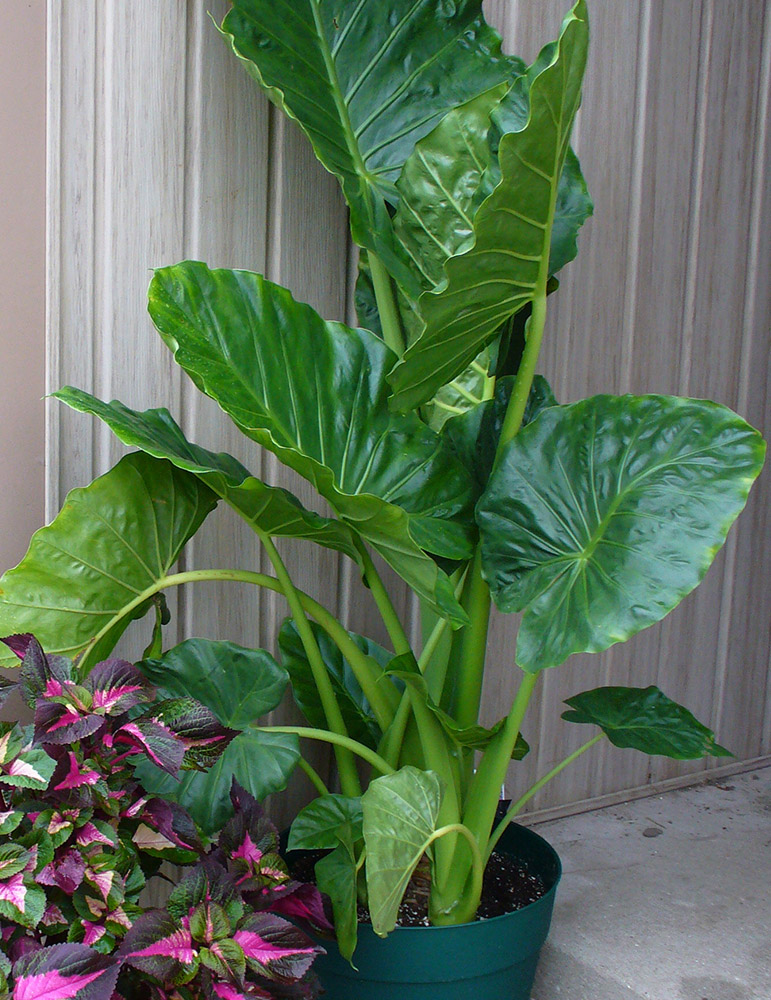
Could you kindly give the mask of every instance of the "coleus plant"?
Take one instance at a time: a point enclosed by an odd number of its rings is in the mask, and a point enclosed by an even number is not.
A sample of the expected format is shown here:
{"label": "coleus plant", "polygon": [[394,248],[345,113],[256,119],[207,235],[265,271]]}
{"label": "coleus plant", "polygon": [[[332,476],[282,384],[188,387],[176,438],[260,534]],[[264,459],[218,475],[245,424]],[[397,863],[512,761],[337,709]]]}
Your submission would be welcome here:
{"label": "coleus plant", "polygon": [[[35,713],[33,726],[0,725],[0,995],[18,1000],[92,1000],[155,996],[183,998],[316,996],[316,984],[308,970],[320,948],[279,914],[284,913],[322,933],[331,931],[317,888],[293,881],[279,852],[278,833],[265,818],[258,803],[234,782],[231,792],[235,815],[221,832],[216,847],[207,853],[194,821],[179,804],[148,796],[136,779],[133,764],[142,756],[173,776],[182,768],[211,766],[236,734],[192,698],[157,701],[155,689],[135,666],[116,658],[97,664],[82,682],[71,660],[47,655],[28,633],[3,639],[22,661],[18,683],[4,685],[4,694],[17,687]],[[185,866],[188,873],[174,889],[165,910],[144,910],[139,895],[164,860]]]}
{"label": "coleus plant", "polygon": [[[290,6],[267,0],[235,0],[221,28],[224,39],[268,97],[303,128],[318,158],[340,180],[360,258],[356,300],[360,327],[329,322],[261,275],[186,262],[156,271],[149,290],[149,314],[178,364],[244,433],[310,482],[329,506],[330,517],[306,509],[294,495],[259,480],[234,458],[192,444],[166,409],[138,412],[69,387],[54,394],[68,405],[103,419],[134,452],[90,486],[73,492],[55,522],[37,533],[23,562],[1,579],[0,624],[22,631],[33,617],[50,648],[78,656],[85,672],[167,588],[200,580],[237,580],[284,594],[291,614],[280,635],[283,669],[265,651],[253,651],[251,684],[264,693],[252,715],[223,699],[221,656],[202,655],[196,639],[163,653],[158,606],[155,650],[145,669],[174,692],[190,688],[228,724],[273,768],[275,791],[299,759],[320,794],[293,825],[291,845],[332,850],[316,868],[319,882],[332,898],[342,952],[351,955],[356,941],[356,898],[365,896],[378,934],[393,928],[402,892],[424,854],[431,866],[430,918],[437,925],[471,921],[478,907],[484,867],[506,824],[544,783],[600,740],[681,759],[724,754],[709,730],[654,687],[605,687],[571,697],[564,719],[600,730],[529,789],[521,789],[504,820],[494,826],[498,795],[511,763],[529,750],[522,733],[527,706],[541,675],[577,652],[598,652],[658,622],[698,585],[742,508],[764,459],[764,441],[739,416],[715,402],[662,396],[603,395],[561,406],[536,370],[556,275],[577,254],[577,233],[593,209],[570,139],[588,53],[588,4],[576,1],[559,34],[530,66],[502,52],[500,38],[483,18],[480,0],[298,0]],[[296,588],[275,543],[285,537],[325,546],[354,561],[381,614],[391,648],[351,633],[319,602]],[[171,571],[181,548],[220,500],[242,517],[260,538],[275,575],[242,568]],[[523,613],[512,664],[521,683],[513,703],[491,729],[478,722],[491,602],[501,611]],[[424,642],[414,649],[378,570],[375,555],[389,564],[420,598],[426,624]],[[327,741],[335,747],[341,788],[335,795],[298,755],[296,737]],[[249,725],[277,703],[287,670],[308,727]],[[222,803],[226,773],[207,786],[189,784],[178,797],[200,819],[213,792]],[[264,769],[243,763],[239,779],[255,793]]]}

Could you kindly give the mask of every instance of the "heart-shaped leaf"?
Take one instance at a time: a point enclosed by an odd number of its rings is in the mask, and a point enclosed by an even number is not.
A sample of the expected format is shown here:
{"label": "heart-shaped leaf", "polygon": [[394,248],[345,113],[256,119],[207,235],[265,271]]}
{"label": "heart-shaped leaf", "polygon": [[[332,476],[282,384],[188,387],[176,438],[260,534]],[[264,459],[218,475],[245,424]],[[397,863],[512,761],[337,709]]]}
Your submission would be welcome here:
{"label": "heart-shaped leaf", "polygon": [[509,443],[477,507],[484,574],[501,611],[524,611],[517,644],[516,661],[529,672],[559,664],[573,652],[597,652],[626,639],[664,617],[700,582],[743,506],[763,463],[765,447],[761,436],[733,412],[713,402],[659,396],[597,396],[571,405],[547,408]]}
{"label": "heart-shaped leaf", "polygon": [[233,457],[225,453],[214,453],[188,442],[183,433],[166,409],[153,409],[142,412],[131,410],[118,401],[106,403],[87,393],[72,387],[65,387],[53,395],[74,409],[95,415],[104,421],[124,444],[141,449],[154,457],[168,460],[176,466],[197,476],[251,525],[274,537],[286,537],[311,540],[321,545],[343,552],[356,561],[361,560],[349,528],[335,519],[323,517],[306,509],[292,493],[281,488],[268,486],[253,476]]}
{"label": "heart-shaped leaf", "polygon": [[730,752],[716,744],[714,733],[700,722],[686,709],[668,698],[655,685],[646,688],[604,687],[581,693],[565,700],[572,710],[563,713],[562,718],[570,722],[598,725],[614,745],[623,748],[633,748],[652,755],[660,755],[682,760],[695,759],[707,756],[732,756]]}
{"label": "heart-shaped leaf", "polygon": [[387,935],[395,926],[399,907],[409,880],[436,832],[442,797],[440,778],[434,773],[407,766],[394,773],[372,781],[362,797],[364,839],[367,852],[366,872],[370,912],[374,931],[381,936]]}
{"label": "heart-shaped leaf", "polygon": [[287,672],[264,650],[248,649],[233,643],[189,638],[158,659],[142,661],[140,668],[161,689],[171,694],[191,696],[213,712],[224,726],[241,731],[207,772],[186,772],[178,782],[144,761],[136,769],[138,778],[149,793],[169,798],[183,805],[208,835],[217,832],[234,813],[230,794],[233,778],[259,800],[284,788],[299,758],[299,742],[295,736],[259,732],[248,727],[261,716],[275,708],[282,699],[288,680]]}
{"label": "heart-shaped leaf", "polygon": [[385,200],[396,202],[395,180],[418,139],[427,134],[446,112],[504,80],[511,80],[524,69],[520,61],[500,54],[500,36],[483,20],[480,0],[453,0],[452,4],[430,0],[371,0],[299,0],[289,7],[266,0],[236,0],[221,29],[251,76],[266,91],[266,95],[301,125],[322,164],[340,180],[350,210],[353,239],[376,252],[403,287],[411,288],[412,275],[394,244]]}
{"label": "heart-shaped leaf", "polygon": [[137,779],[149,793],[175,801],[184,807],[207,835],[216,834],[234,813],[229,794],[233,777],[259,800],[284,789],[300,757],[299,742],[296,736],[249,730],[245,730],[235,737],[217,762],[206,772],[184,772],[180,780],[165,774],[148,762],[142,762],[136,768]]}
{"label": "heart-shaped leaf", "polygon": [[237,729],[244,729],[278,706],[284,695],[289,679],[287,672],[266,650],[246,648],[231,642],[195,638],[186,640],[165,653],[161,658],[145,660],[138,665],[144,675],[170,695],[191,697],[211,710],[223,725]]}
{"label": "heart-shaped leaf", "polygon": [[[195,533],[218,500],[200,480],[168,463],[142,454],[130,454],[87,487],[71,491],[55,521],[35,533],[23,561],[0,578],[0,633],[32,632],[48,653],[78,654],[128,604],[167,575],[188,539]],[[131,620],[131,615],[117,622],[94,648],[95,660],[107,656]],[[132,616],[142,616],[149,605],[143,603]],[[1,658],[3,667],[14,664]]]}
{"label": "heart-shaped leaf", "polygon": [[536,65],[538,70],[527,91],[529,115],[523,128],[502,135],[499,147],[500,181],[473,216],[473,245],[446,261],[444,283],[421,297],[419,309],[426,326],[389,377],[394,392],[393,407],[404,412],[432,398],[439,388],[463,372],[507,320],[536,298],[545,296],[550,267],[551,242],[559,190],[572,124],[581,99],[581,86],[588,49],[588,26],[585,0],[579,0],[566,19],[557,45],[549,47]]}
{"label": "heart-shaped leaf", "polygon": [[346,842],[355,842],[361,838],[363,817],[361,799],[347,797],[337,794],[329,794],[316,799],[300,811],[292,824],[288,842],[288,850],[297,850],[334,849],[341,840],[340,832],[343,831]]}
{"label": "heart-shaped leaf", "polygon": [[445,615],[459,623],[468,620],[455,599],[449,579],[422,549],[453,559],[471,556],[473,532],[469,516],[472,495],[469,477],[437,436],[413,414],[404,417],[388,414],[385,374],[393,362],[393,354],[373,333],[322,320],[309,306],[296,302],[288,291],[250,272],[208,269],[203,263],[187,262],[157,271],[150,288],[149,309],[154,322],[179,363],[200,389],[215,399],[245,434],[275,453],[281,461],[309,480],[339,516],[369,543],[422,596]]}

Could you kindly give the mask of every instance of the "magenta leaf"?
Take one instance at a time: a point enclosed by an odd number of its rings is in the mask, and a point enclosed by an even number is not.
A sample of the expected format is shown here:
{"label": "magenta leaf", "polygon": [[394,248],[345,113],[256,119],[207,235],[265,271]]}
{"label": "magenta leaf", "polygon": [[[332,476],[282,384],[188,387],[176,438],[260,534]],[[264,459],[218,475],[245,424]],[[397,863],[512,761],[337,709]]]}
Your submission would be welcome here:
{"label": "magenta leaf", "polygon": [[315,885],[307,883],[290,882],[285,892],[280,894],[276,893],[267,908],[271,912],[278,913],[291,918],[295,922],[299,922],[318,934],[331,935],[335,929],[326,914],[321,894]]}
{"label": "magenta leaf", "polygon": [[[54,785],[53,791],[60,791],[95,785],[102,779],[100,773],[86,763],[82,767],[79,763],[76,756],[72,751],[68,751],[64,764],[65,774]],[[55,778],[59,779],[58,773]]]}
{"label": "magenta leaf", "polygon": [[232,938],[241,946],[248,964],[257,973],[271,979],[291,981],[301,978],[310,968],[316,956],[324,952],[310,938],[287,921],[267,913],[257,913],[244,919]]}
{"label": "magenta leaf", "polygon": [[163,838],[173,846],[181,849],[199,854],[203,852],[203,847],[193,820],[184,808],[176,803],[155,798],[147,801],[140,815],[145,825],[161,834]]}
{"label": "magenta leaf", "polygon": [[180,770],[185,754],[185,745],[167,727],[148,719],[139,719],[122,725],[114,734],[114,743],[129,746],[133,752],[142,753],[149,757],[155,765],[175,777]]}
{"label": "magenta leaf", "polygon": [[139,704],[151,702],[155,695],[155,689],[138,669],[127,661],[119,659],[109,659],[96,664],[89,674],[85,682],[85,686],[93,695],[93,710],[102,714],[119,715]]}
{"label": "magenta leaf", "polygon": [[41,646],[33,636],[25,636],[26,644],[20,671],[20,689],[25,700],[30,707],[34,707],[37,698],[61,695],[65,685],[72,680],[72,663],[65,658],[58,656],[46,656]]}
{"label": "magenta leaf", "polygon": [[34,720],[36,741],[44,744],[67,745],[91,735],[103,728],[105,721],[103,717],[89,712],[81,712],[74,705],[40,699],[36,703]]}
{"label": "magenta leaf", "polygon": [[119,965],[113,957],[101,955],[82,944],[57,944],[26,956],[15,964],[13,970],[15,981],[13,1000],[110,1000],[117,981]]}
{"label": "magenta leaf", "polygon": [[0,640],[14,652],[18,656],[20,660],[23,660],[30,645],[34,641],[34,636],[28,633],[10,635],[0,638]]}
{"label": "magenta leaf", "polygon": [[138,918],[118,949],[117,956],[120,960],[163,981],[175,979],[182,973],[196,967],[198,958],[189,929],[180,921],[167,912],[157,910],[148,912]]}
{"label": "magenta leaf", "polygon": [[184,743],[186,750],[183,767],[204,770],[215,763],[233,739],[239,735],[239,731],[223,726],[215,715],[206,707],[192,698],[176,698],[163,701],[154,707],[154,718],[168,729]]}
{"label": "magenta leaf", "polygon": [[80,852],[75,848],[71,848],[57,857],[38,874],[37,879],[43,885],[55,886],[70,895],[82,884],[86,871],[86,864]]}

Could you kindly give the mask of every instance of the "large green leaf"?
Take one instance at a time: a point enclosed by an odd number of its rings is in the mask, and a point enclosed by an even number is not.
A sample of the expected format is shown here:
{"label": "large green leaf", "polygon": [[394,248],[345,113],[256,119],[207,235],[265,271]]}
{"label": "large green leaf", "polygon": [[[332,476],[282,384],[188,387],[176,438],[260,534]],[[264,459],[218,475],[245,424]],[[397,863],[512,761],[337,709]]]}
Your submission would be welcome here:
{"label": "large green leaf", "polygon": [[335,930],[338,948],[343,958],[351,962],[356,946],[358,934],[357,901],[358,869],[356,857],[347,845],[339,844],[336,848],[319,860],[315,867],[316,880],[319,890],[328,896],[332,904]]}
{"label": "large green leaf", "polygon": [[161,658],[143,661],[139,667],[165,694],[194,697],[213,712],[224,726],[242,731],[207,772],[187,771],[178,779],[170,776],[146,760],[137,767],[137,774],[147,792],[169,797],[184,806],[208,836],[215,833],[233,813],[230,793],[233,776],[259,800],[285,788],[299,758],[299,742],[296,736],[257,731],[249,728],[261,716],[278,706],[288,683],[288,674],[266,651],[245,648],[233,643],[190,638],[170,650]]}
{"label": "large green leaf", "polygon": [[[459,416],[453,417],[446,422],[442,431],[444,438],[468,470],[472,473],[481,492],[486,486],[492,470],[504,421],[514,385],[514,376],[505,376],[497,380],[494,398],[483,402]],[[546,379],[537,374],[533,381],[521,426],[526,426],[546,407],[556,405],[557,401]]]}
{"label": "large green leaf", "polygon": [[394,928],[402,898],[413,872],[431,843],[436,829],[442,798],[441,781],[436,773],[407,766],[395,773],[373,780],[362,797],[364,835],[367,853],[366,871],[370,913],[374,932],[384,937]]}
{"label": "large green leaf", "polygon": [[521,61],[502,55],[499,35],[483,21],[480,0],[453,0],[449,3],[430,0],[293,0],[237,0],[223,22],[223,32],[247,70],[273,101],[301,125],[323,165],[338,177],[351,210],[351,228],[356,242],[377,252],[401,284],[410,287],[411,275],[395,251],[386,201],[396,201],[394,182],[413,147],[452,108],[522,71]]}
{"label": "large green leaf", "polygon": [[646,688],[604,687],[582,693],[565,700],[572,710],[563,713],[562,718],[570,722],[598,725],[616,747],[633,748],[652,755],[660,755],[683,760],[700,758],[706,756],[731,756],[730,752],[716,744],[714,733],[695,718],[688,710],[669,699],[655,685]]}
{"label": "large green leaf", "polygon": [[361,799],[348,797],[337,794],[328,794],[314,800],[300,811],[292,824],[288,842],[288,850],[334,849],[340,842],[353,843],[361,839],[363,817]]}
{"label": "large green leaf", "polygon": [[217,762],[206,772],[186,771],[177,779],[156,768],[149,760],[145,760],[136,767],[137,778],[148,793],[173,800],[185,807],[207,836],[215,834],[234,813],[229,794],[233,777],[258,800],[285,789],[300,756],[299,741],[296,736],[251,730],[246,730],[234,738]]}
{"label": "large green leaf", "polygon": [[157,271],[151,285],[149,308],[154,322],[179,363],[200,389],[216,400],[244,433],[276,454],[287,465],[309,480],[344,521],[363,536],[418,593],[459,624],[468,620],[455,599],[449,578],[421,548],[455,560],[471,555],[470,508],[472,494],[470,478],[438,437],[413,414],[402,417],[388,413],[385,376],[394,356],[373,333],[322,320],[309,306],[296,302],[288,291],[250,272],[208,269],[203,263],[187,262]]}
{"label": "large green leaf", "polygon": [[[337,646],[317,624],[310,623],[332,685],[349,736],[375,750],[382,734],[373,712],[350,665]],[[311,727],[327,728],[325,713],[319,699],[318,691],[302,640],[292,619],[287,619],[280,630],[278,640],[282,662],[291,677],[293,697]],[[382,675],[381,688],[393,687],[392,681],[383,675],[383,669],[392,657],[390,653],[372,641],[354,633],[349,633],[353,642],[368,658],[374,671]],[[398,704],[398,693],[394,687],[393,705]]]}
{"label": "large green leaf", "polygon": [[246,648],[231,642],[192,638],[182,642],[157,659],[146,659],[138,665],[144,674],[169,696],[192,697],[208,707],[225,726],[243,730],[278,706],[284,696],[289,680],[286,670],[265,650]]}
{"label": "large green leaf", "polygon": [[598,396],[567,406],[547,408],[509,443],[477,508],[484,573],[500,610],[524,612],[517,645],[517,662],[529,672],[558,664],[573,652],[603,650],[663,618],[703,577],[741,509],[762,466],[765,446],[759,434],[729,409],[709,401],[653,396]]}
{"label": "large green leaf", "polygon": [[[47,652],[75,656],[126,606],[168,574],[183,547],[217,503],[215,495],[195,477],[165,462],[140,453],[126,456],[114,468],[86,487],[72,490],[54,521],[34,534],[22,563],[0,577],[0,635],[32,631]],[[130,622],[131,615],[114,626],[93,651],[97,659],[106,657]],[[3,665],[19,665],[16,657],[0,658]],[[148,605],[142,604],[133,615],[145,614]]]}
{"label": "large green leaf", "polygon": [[189,442],[166,408],[153,409],[142,412],[131,410],[118,401],[106,403],[79,389],[68,386],[52,394],[74,409],[97,416],[105,422],[123,443],[136,447],[157,458],[167,459],[179,468],[195,474],[219,497],[223,499],[250,524],[272,536],[311,540],[319,544],[345,553],[358,562],[360,557],[349,528],[335,519],[323,517],[306,509],[294,495],[285,489],[268,486],[250,474],[244,466],[229,454],[212,452]]}
{"label": "large green leaf", "polygon": [[436,291],[424,293],[419,304],[426,329],[391,373],[395,409],[405,411],[430,399],[440,387],[466,369],[482,348],[494,338],[504,322],[537,296],[545,295],[554,218],[571,129],[581,98],[581,86],[588,50],[588,26],[585,0],[579,0],[566,19],[557,45],[548,50],[549,63],[536,74],[529,87],[529,115],[524,128],[503,135],[498,149],[501,180],[473,217],[473,246],[449,259],[445,265],[446,280]]}

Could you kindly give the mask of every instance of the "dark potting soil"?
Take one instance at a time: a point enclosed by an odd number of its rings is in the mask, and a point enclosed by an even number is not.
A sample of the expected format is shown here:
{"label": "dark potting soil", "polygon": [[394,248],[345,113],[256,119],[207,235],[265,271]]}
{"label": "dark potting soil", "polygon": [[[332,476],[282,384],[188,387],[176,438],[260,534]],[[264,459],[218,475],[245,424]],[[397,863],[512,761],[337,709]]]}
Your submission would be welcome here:
{"label": "dark potting soil", "polygon": [[[510,913],[538,900],[547,892],[542,880],[509,855],[496,851],[492,855],[485,872],[481,902],[476,919],[489,919]],[[400,907],[397,925],[403,927],[429,926],[428,907],[430,888],[430,878],[427,859],[424,858],[414,873]],[[301,881],[315,882],[315,864],[326,852],[314,851],[295,856],[289,860],[293,877]],[[359,923],[370,923],[370,916],[367,908],[359,904],[358,913]]]}

